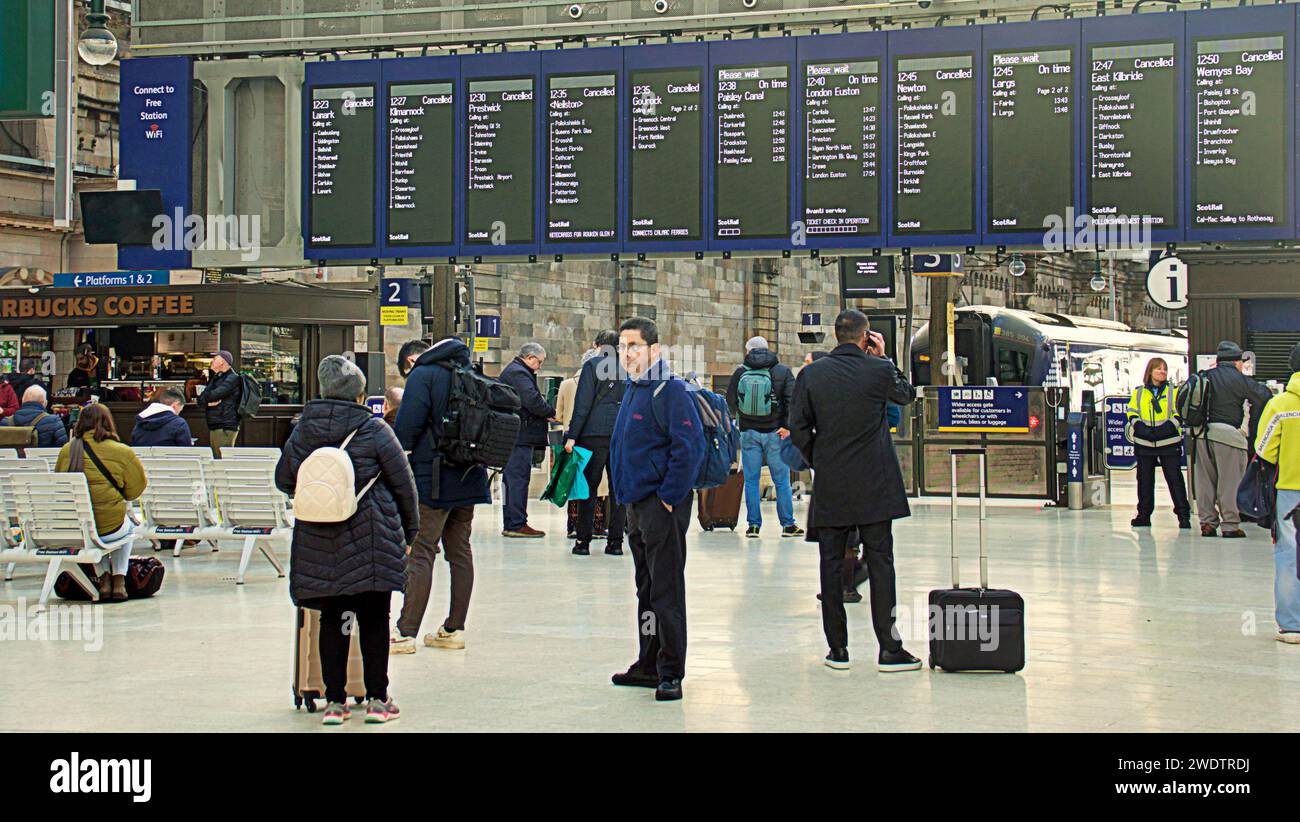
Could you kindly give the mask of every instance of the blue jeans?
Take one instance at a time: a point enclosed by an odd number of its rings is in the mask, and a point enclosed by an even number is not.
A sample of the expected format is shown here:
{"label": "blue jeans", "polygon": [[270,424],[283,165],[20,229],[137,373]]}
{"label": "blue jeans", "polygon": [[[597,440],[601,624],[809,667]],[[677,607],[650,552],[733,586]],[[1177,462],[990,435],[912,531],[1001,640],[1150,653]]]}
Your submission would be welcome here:
{"label": "blue jeans", "polygon": [[781,459],[780,448],[781,440],[777,432],[762,432],[748,430],[741,432],[741,459],[745,482],[745,497],[748,526],[757,527],[762,525],[760,481],[762,467],[765,457],[776,492],[778,519],[783,527],[795,526],[796,522],[794,518],[789,470]]}
{"label": "blue jeans", "polygon": [[1279,631],[1300,632],[1300,581],[1297,577],[1297,530],[1293,519],[1288,514],[1300,506],[1300,490],[1277,489],[1278,538],[1275,548],[1275,618]]}
{"label": "blue jeans", "polygon": [[527,523],[527,509],[529,485],[532,470],[533,446],[516,445],[502,473],[504,490],[503,520],[504,530],[511,531],[523,528]]}

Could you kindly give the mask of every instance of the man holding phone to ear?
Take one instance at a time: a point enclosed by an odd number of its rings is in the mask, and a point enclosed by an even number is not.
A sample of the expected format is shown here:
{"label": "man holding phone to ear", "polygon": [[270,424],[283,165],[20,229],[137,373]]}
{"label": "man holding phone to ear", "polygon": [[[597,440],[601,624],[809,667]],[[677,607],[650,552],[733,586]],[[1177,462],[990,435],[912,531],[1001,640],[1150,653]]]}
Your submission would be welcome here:
{"label": "man holding phone to ear", "polygon": [[824,663],[835,670],[849,668],[847,621],[844,606],[843,560],[846,542],[854,529],[861,535],[868,567],[872,620],[879,647],[877,670],[888,672],[918,670],[922,663],[904,649],[895,627],[895,578],[893,562],[892,520],[910,516],[901,470],[890,441],[886,404],[908,405],[915,400],[916,390],[886,355],[884,337],[870,330],[867,316],[850,308],[840,313],[835,322],[836,349],[801,369],[797,378],[790,417],[791,438],[813,470],[814,489],[809,514],[809,538],[819,542],[823,626],[830,651]]}

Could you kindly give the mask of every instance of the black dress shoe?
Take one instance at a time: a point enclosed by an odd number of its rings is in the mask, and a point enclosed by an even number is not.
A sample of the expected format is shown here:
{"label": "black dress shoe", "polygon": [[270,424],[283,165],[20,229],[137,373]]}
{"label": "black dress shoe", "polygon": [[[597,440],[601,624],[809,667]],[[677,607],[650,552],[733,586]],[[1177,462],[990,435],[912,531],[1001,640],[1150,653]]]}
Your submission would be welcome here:
{"label": "black dress shoe", "polygon": [[882,672],[895,672],[919,670],[922,666],[921,660],[913,656],[904,649],[901,648],[897,651],[892,652],[881,649],[878,658],[878,670]]}
{"label": "black dress shoe", "polygon": [[863,598],[862,594],[855,590],[850,589],[845,591],[843,594],[843,599],[844,603],[849,604],[858,603],[862,602]]}
{"label": "black dress shoe", "polygon": [[588,545],[580,543],[576,543],[572,549],[572,554],[582,556],[586,556],[590,554],[590,551]]}
{"label": "black dress shoe", "polygon": [[1139,517],[1141,516],[1133,518],[1130,523],[1131,527],[1151,527],[1151,520],[1147,517]]}
{"label": "black dress shoe", "polygon": [[848,670],[850,667],[850,661],[847,649],[842,648],[831,649],[825,658],[824,664],[828,667],[835,670]]}
{"label": "black dress shoe", "polygon": [[612,683],[617,686],[638,687],[656,688],[661,680],[656,673],[646,672],[634,663],[626,672],[614,674],[611,678]]}
{"label": "black dress shoe", "polygon": [[655,697],[657,701],[673,701],[682,699],[682,688],[680,679],[666,679],[659,682],[656,691]]}
{"label": "black dress shoe", "polygon": [[620,556],[624,554],[622,546],[617,544],[612,545],[608,545],[605,549],[604,553],[608,555]]}
{"label": "black dress shoe", "polygon": [[1189,516],[1179,517],[1178,524],[1179,529],[1191,529],[1192,525]]}

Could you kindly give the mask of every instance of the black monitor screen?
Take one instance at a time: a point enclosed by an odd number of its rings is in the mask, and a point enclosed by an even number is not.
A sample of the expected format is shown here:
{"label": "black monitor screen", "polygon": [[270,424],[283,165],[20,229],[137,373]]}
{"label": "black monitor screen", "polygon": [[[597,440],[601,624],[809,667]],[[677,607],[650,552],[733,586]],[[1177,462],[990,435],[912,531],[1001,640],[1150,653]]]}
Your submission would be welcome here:
{"label": "black monitor screen", "polygon": [[454,89],[451,81],[393,83],[388,86],[389,101],[386,124],[388,137],[387,243],[394,245],[449,245],[454,243],[455,135]]}
{"label": "black monitor screen", "polygon": [[788,236],[790,230],[789,201],[788,125],[791,100],[789,81],[790,68],[786,65],[717,67],[715,71],[717,150],[715,165],[715,238],[722,240],[739,240]]}
{"label": "black monitor screen", "polygon": [[842,291],[844,299],[864,298],[879,299],[890,299],[896,295],[894,279],[894,259],[890,256],[871,256],[867,257],[844,257],[840,258]]}
{"label": "black monitor screen", "polygon": [[552,75],[547,78],[548,90],[546,117],[546,238],[547,242],[614,241],[617,233],[618,107],[616,74],[610,72],[590,75]]}
{"label": "black monitor screen", "polygon": [[704,71],[698,67],[631,70],[629,80],[632,91],[630,133],[628,137],[629,216],[630,228],[628,235],[634,240],[677,241],[701,240],[703,235],[701,196],[703,169],[703,141],[702,134],[704,99],[702,88]]}
{"label": "black monitor screen", "polygon": [[803,203],[806,233],[813,238],[843,239],[880,233],[880,202],[881,74],[879,60],[867,60],[807,63],[803,66],[805,112],[801,125],[805,149]]}
{"label": "black monitor screen", "polygon": [[474,245],[528,244],[535,241],[534,211],[535,81],[533,77],[470,79],[467,84],[466,145],[468,163],[466,185],[466,243]]}
{"label": "black monitor screen", "polygon": [[374,245],[376,205],[375,87],[371,85],[351,86],[315,87],[311,89],[311,110],[309,114],[309,244],[314,246],[345,247]]}
{"label": "black monitor screen", "polygon": [[153,224],[156,217],[163,214],[161,191],[156,189],[133,191],[81,192],[80,203],[86,244],[150,245],[157,230]]}

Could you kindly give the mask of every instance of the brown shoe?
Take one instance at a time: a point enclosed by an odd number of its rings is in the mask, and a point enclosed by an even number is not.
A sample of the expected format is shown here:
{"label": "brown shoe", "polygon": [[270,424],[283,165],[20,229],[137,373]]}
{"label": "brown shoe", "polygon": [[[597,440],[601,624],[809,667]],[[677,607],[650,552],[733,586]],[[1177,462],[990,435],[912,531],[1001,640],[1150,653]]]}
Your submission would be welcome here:
{"label": "brown shoe", "polygon": [[540,538],[545,536],[545,532],[533,528],[526,524],[518,529],[502,531],[502,536],[509,538]]}
{"label": "brown shoe", "polygon": [[1232,530],[1224,530],[1221,535],[1224,538],[1246,538],[1246,533],[1240,529],[1234,529]]}
{"label": "brown shoe", "polygon": [[1201,527],[1201,537],[1217,537],[1217,529],[1213,526],[1202,524]]}
{"label": "brown shoe", "polygon": [[126,579],[125,575],[113,575],[112,580],[111,599],[115,602],[127,601],[128,597],[126,586]]}
{"label": "brown shoe", "polygon": [[112,577],[110,573],[105,573],[98,577],[97,583],[99,598],[101,602],[107,601],[111,598],[112,590]]}

